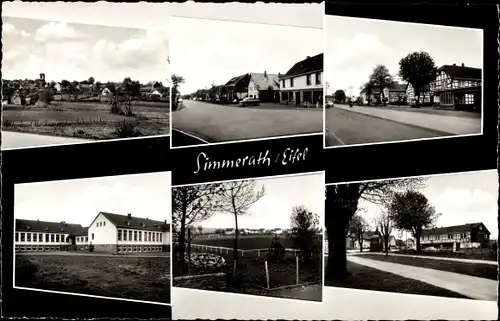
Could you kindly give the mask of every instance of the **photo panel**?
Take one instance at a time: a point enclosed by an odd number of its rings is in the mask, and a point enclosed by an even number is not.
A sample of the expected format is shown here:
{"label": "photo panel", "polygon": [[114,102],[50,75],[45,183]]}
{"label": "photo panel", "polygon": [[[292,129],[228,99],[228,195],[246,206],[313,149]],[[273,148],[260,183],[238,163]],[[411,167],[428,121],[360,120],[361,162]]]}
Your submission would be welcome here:
{"label": "photo panel", "polygon": [[324,204],[323,200],[324,174],[321,172],[219,182],[204,184],[177,186],[172,187],[173,265],[173,287],[190,289],[190,293],[201,293],[210,298],[223,293],[227,298],[236,295],[241,305],[245,305],[247,296],[257,296],[315,302],[322,302],[323,272],[323,231],[322,226]]}
{"label": "photo panel", "polygon": [[484,42],[483,29],[459,27],[331,15],[325,15],[326,57],[325,82],[326,86],[325,107],[325,148],[332,147],[414,141],[450,137],[459,137],[483,134],[483,54]]}
{"label": "photo panel", "polygon": [[3,45],[2,78],[2,107],[3,111],[2,128],[2,150],[142,137],[169,136],[169,105],[171,81],[168,68],[168,34],[166,30],[157,28],[137,29],[105,26],[97,24],[82,24],[54,19],[46,20],[11,16],[3,17],[2,39]]}
{"label": "photo panel", "polygon": [[[173,86],[173,96],[171,110],[172,148],[246,141],[322,133],[323,77],[323,28],[298,27],[294,24],[284,25],[191,18],[173,16],[170,20],[170,58]],[[294,16],[293,10],[282,11],[275,8],[276,14]],[[290,37],[300,38],[300,45],[289,41]],[[318,15],[309,23],[313,25],[324,16]],[[224,37],[215,36],[223,31]]]}
{"label": "photo panel", "polygon": [[170,172],[154,173],[19,184],[15,184],[14,217],[14,262],[13,277],[15,289],[47,292],[136,302],[171,305],[171,233]]}
{"label": "photo panel", "polygon": [[[483,318],[495,318],[497,314],[498,288],[498,174],[497,170],[481,171],[367,181],[350,182],[327,185],[326,190],[325,223],[325,291],[331,291],[346,296],[354,296],[361,292],[370,294],[371,300],[379,302],[391,301],[391,305],[414,306],[424,306],[429,298],[436,300],[443,309],[446,305],[460,315],[483,309]],[[439,318],[437,311],[430,310],[430,318]]]}

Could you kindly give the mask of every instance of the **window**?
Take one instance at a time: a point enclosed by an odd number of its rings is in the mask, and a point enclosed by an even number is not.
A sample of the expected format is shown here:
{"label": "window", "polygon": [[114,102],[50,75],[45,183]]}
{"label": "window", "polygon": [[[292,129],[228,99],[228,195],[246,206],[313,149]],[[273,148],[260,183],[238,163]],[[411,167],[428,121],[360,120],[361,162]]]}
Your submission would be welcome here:
{"label": "window", "polygon": [[103,223],[102,221],[103,226],[106,226],[105,222],[106,224],[105,220]]}
{"label": "window", "polygon": [[54,234],[51,234],[50,237],[50,242],[53,243],[54,241]]}
{"label": "window", "polygon": [[38,235],[38,242],[43,242],[43,235],[44,234],[40,233]]}
{"label": "window", "polygon": [[118,237],[117,235],[118,241],[120,241],[122,240],[122,230],[118,230]]}
{"label": "window", "polygon": [[306,76],[306,83],[307,85],[311,85],[311,75],[309,74],[307,75]]}
{"label": "window", "polygon": [[139,241],[142,241],[142,233],[144,232],[140,231],[138,232],[139,236]]}
{"label": "window", "polygon": [[60,236],[58,233],[56,236],[56,242],[60,242]]}
{"label": "window", "polygon": [[127,232],[125,229],[123,232],[123,240],[126,241],[127,241]]}
{"label": "window", "polygon": [[130,229],[129,234],[128,238],[130,242],[131,240],[132,242],[132,232]]}
{"label": "window", "polygon": [[137,241],[137,231],[134,231],[134,241]]}
{"label": "window", "polygon": [[448,239],[453,239],[453,234],[448,234]]}
{"label": "window", "polygon": [[159,237],[159,241],[162,242],[162,234],[160,234]]}
{"label": "window", "polygon": [[19,240],[19,234],[17,231],[15,234],[15,242],[18,242]]}
{"label": "window", "polygon": [[153,237],[152,241],[155,242],[156,240],[156,234],[158,233],[151,233],[153,234],[152,239]]}
{"label": "window", "polygon": [[315,81],[316,85],[320,85],[321,83],[321,73],[319,72],[315,74]]}
{"label": "window", "polygon": [[474,104],[474,95],[472,94],[465,94],[464,101],[465,104]]}
{"label": "window", "polygon": [[290,87],[294,87],[294,79],[292,78],[290,78]]}
{"label": "window", "polygon": [[149,232],[148,233],[148,241],[151,241],[151,237],[152,239],[151,234],[153,233]]}
{"label": "window", "polygon": [[92,233],[91,238],[93,241],[94,239],[94,233]]}
{"label": "window", "polygon": [[31,242],[31,233],[26,233],[27,235],[27,242]]}
{"label": "window", "polygon": [[33,233],[33,242],[37,242],[38,239],[37,234],[38,233]]}
{"label": "window", "polygon": [[287,87],[285,85],[285,79],[283,79],[282,82],[282,88],[283,88]]}
{"label": "window", "polygon": [[100,222],[97,222],[97,227],[100,227]]}
{"label": "window", "polygon": [[88,242],[88,236],[85,237],[85,242]]}
{"label": "window", "polygon": [[45,242],[48,243],[49,243],[49,234],[45,234]]}

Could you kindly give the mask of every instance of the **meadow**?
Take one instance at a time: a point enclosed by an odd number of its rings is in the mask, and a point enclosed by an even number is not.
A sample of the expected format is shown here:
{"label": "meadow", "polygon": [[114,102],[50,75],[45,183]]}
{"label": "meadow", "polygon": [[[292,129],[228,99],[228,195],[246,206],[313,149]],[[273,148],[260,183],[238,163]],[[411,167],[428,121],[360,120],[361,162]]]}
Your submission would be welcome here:
{"label": "meadow", "polygon": [[67,254],[63,255],[57,254],[47,254],[42,255],[32,254],[17,254],[15,258],[15,286],[21,287],[101,296],[166,303],[170,303],[171,290],[170,283],[170,257],[126,256],[114,256]]}

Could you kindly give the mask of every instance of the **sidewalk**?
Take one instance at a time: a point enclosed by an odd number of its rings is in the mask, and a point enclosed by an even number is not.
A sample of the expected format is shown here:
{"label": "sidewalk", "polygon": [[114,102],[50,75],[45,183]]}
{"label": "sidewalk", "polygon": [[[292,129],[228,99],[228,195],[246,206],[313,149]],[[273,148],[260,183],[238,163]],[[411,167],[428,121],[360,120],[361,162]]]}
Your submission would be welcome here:
{"label": "sidewalk", "polygon": [[351,107],[343,105],[335,105],[334,108],[341,109],[390,120],[406,124],[411,125],[447,133],[454,135],[477,134],[481,134],[481,119],[477,119],[451,116],[426,114],[422,113],[408,112],[403,111],[377,108],[360,106],[355,106]]}
{"label": "sidewalk", "polygon": [[[451,261],[467,263],[476,264],[498,265],[498,263],[494,261],[483,260],[475,259],[465,259],[457,258],[441,257],[433,256],[417,255],[401,254],[397,254],[389,252],[389,255],[396,256],[411,257],[415,258],[430,259],[440,260]],[[385,253],[379,252],[364,252],[359,254],[371,254],[384,255],[385,257]]]}
{"label": "sidewalk", "polygon": [[458,293],[474,299],[480,300],[497,301],[497,293],[498,283],[497,281],[460,274],[404,265],[373,260],[362,258],[358,256],[348,256],[347,259],[352,262],[412,279],[420,281]]}

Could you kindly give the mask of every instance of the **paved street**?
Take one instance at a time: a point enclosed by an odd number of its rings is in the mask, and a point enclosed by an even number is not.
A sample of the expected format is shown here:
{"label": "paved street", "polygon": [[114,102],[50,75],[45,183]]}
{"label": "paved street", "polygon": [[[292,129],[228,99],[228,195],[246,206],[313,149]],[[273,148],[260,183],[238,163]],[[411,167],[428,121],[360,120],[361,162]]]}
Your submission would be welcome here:
{"label": "paved street", "polygon": [[429,129],[427,129],[373,116],[346,110],[337,107],[325,110],[325,146],[334,146],[398,141],[405,140],[440,137],[448,134]]}
{"label": "paved street", "polygon": [[1,131],[2,136],[1,147],[2,150],[14,148],[24,148],[41,146],[65,144],[83,142],[87,142],[90,140],[52,136],[24,133],[5,131]]}
{"label": "paved street", "polygon": [[[185,107],[178,111],[172,112],[172,128],[200,138],[209,142],[221,142],[238,140],[253,139],[290,135],[316,133],[321,133],[323,129],[323,116],[322,109],[310,109],[282,108],[263,105],[264,106],[246,108],[242,107],[218,105],[209,103],[188,100],[183,103]],[[175,137],[172,137],[172,146],[183,146],[175,141]]]}
{"label": "paved street", "polygon": [[498,282],[493,280],[460,274],[419,267],[362,258],[362,256],[348,256],[347,259],[352,262],[395,274],[420,281],[449,290],[466,296],[475,299],[480,300],[497,301],[497,294]]}

